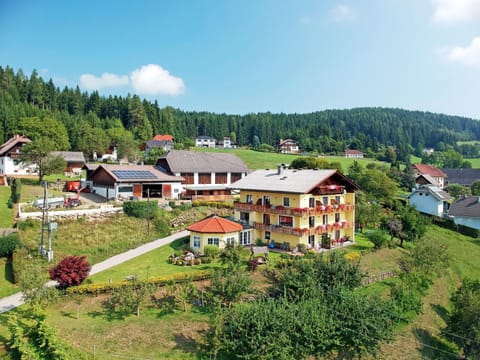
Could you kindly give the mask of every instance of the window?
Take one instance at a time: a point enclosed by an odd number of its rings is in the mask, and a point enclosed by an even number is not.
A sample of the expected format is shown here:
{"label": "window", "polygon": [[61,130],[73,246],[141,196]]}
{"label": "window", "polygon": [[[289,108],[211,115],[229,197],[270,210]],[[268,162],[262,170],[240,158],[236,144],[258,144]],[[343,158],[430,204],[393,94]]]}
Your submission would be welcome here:
{"label": "window", "polygon": [[243,245],[250,245],[251,243],[251,231],[243,231],[241,232],[240,233],[240,244]]}
{"label": "window", "polygon": [[220,246],[219,245],[219,238],[208,238],[207,240],[207,244],[210,245]]}
{"label": "window", "polygon": [[340,220],[340,213],[335,213],[335,222],[339,222]]}
{"label": "window", "polygon": [[200,248],[201,244],[201,238],[198,236],[193,236],[193,248]]}
{"label": "window", "polygon": [[293,227],[293,217],[287,216],[279,216],[279,225],[287,227]]}
{"label": "window", "polygon": [[251,215],[247,212],[240,212],[240,219],[242,222],[249,223],[249,215]]}
{"label": "window", "polygon": [[247,194],[246,197],[246,203],[252,204],[253,202],[253,195],[249,194]]}
{"label": "window", "polygon": [[341,231],[337,230],[334,232],[334,238],[337,240],[341,239],[340,238],[340,232]]}
{"label": "window", "polygon": [[235,237],[231,236],[230,237],[226,237],[225,240],[225,241],[227,245],[235,245]]}
{"label": "window", "polygon": [[125,192],[129,193],[133,192],[133,186],[122,186],[124,187],[119,187],[118,190],[119,193]]}
{"label": "window", "polygon": [[322,224],[324,225],[328,224],[328,215],[323,215],[322,220]]}
{"label": "window", "polygon": [[268,225],[270,225],[270,214],[263,214],[263,224]]}
{"label": "window", "polygon": [[283,206],[288,207],[290,206],[290,198],[286,197],[284,197],[283,200]]}
{"label": "window", "polygon": [[309,208],[315,208],[315,198],[309,198]]}
{"label": "window", "polygon": [[322,198],[323,204],[324,205],[326,206],[329,205],[329,200],[328,196],[325,196]]}
{"label": "window", "polygon": [[270,196],[263,196],[263,205],[270,205]]}
{"label": "window", "polygon": [[315,216],[309,216],[309,228],[314,228],[315,226]]}
{"label": "window", "polygon": [[315,241],[315,235],[309,235],[308,240],[308,244],[312,247],[314,247]]}
{"label": "window", "polygon": [[336,205],[337,204],[341,204],[341,196],[335,196]]}
{"label": "window", "polygon": [[269,240],[271,239],[271,235],[269,231],[265,231],[265,240]]}

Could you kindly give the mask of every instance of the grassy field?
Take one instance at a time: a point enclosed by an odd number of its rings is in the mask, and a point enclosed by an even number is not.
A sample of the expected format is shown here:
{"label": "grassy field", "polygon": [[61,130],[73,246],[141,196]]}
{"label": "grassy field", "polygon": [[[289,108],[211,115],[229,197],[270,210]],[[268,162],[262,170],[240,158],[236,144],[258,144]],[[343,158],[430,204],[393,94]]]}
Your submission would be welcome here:
{"label": "grassy field", "polygon": [[468,161],[472,164],[472,168],[480,168],[480,158],[476,158],[472,159],[464,159]]}
{"label": "grassy field", "polygon": [[13,214],[12,210],[8,206],[8,200],[10,197],[11,192],[10,187],[1,186],[0,189],[0,228],[11,228],[13,223]]}
{"label": "grassy field", "polygon": [[[49,320],[70,343],[92,353],[94,344],[98,356],[105,359],[115,359],[120,355],[130,357],[177,359],[199,359],[197,352],[206,326],[207,316],[196,309],[186,313],[177,310],[174,314],[166,313],[152,303],[139,318],[133,315],[122,320],[109,318],[101,307],[102,297],[83,298],[79,301],[69,300],[48,307]],[[441,244],[447,244],[451,262],[450,269],[434,284],[425,300],[424,312],[415,319],[413,323],[399,329],[397,338],[391,343],[382,346],[380,359],[444,358],[439,349],[453,352],[457,350],[439,336],[440,329],[445,325],[444,316],[448,308],[448,298],[462,277],[466,275],[476,278],[480,278],[480,265],[478,261],[480,254],[480,245],[478,241],[432,225],[426,236],[434,238]],[[361,266],[371,274],[389,270],[396,267],[396,261],[404,250],[397,248],[366,253],[362,258]],[[369,292],[376,292],[375,288],[383,289],[388,288],[389,280],[369,287]],[[131,273],[134,269],[135,264],[126,264]],[[165,261],[157,256],[156,261]],[[368,246],[361,243],[357,246]],[[168,249],[165,255],[173,249]]]}
{"label": "grassy field", "polygon": [[[270,153],[244,149],[221,149],[199,148],[196,151],[213,152],[221,152],[234,154],[244,161],[246,165],[249,169],[276,169],[278,164],[285,164],[289,165],[292,161],[301,155]],[[342,172],[347,172],[348,167],[352,164],[355,159],[351,159],[338,156],[328,156],[324,158],[330,162],[339,162],[342,166]],[[356,159],[362,166],[366,166],[369,163],[378,161],[371,159]]]}

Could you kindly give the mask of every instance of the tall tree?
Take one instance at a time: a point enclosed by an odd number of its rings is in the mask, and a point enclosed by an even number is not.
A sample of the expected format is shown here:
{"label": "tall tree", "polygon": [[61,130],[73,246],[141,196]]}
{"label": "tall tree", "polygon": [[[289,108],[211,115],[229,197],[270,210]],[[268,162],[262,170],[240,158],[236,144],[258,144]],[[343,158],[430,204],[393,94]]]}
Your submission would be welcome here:
{"label": "tall tree", "polygon": [[39,138],[23,147],[20,156],[21,161],[27,164],[31,164],[35,165],[38,175],[39,183],[43,181],[44,176],[54,174],[62,173],[66,167],[66,162],[61,156],[52,156],[51,152],[56,150],[55,143],[49,138]]}

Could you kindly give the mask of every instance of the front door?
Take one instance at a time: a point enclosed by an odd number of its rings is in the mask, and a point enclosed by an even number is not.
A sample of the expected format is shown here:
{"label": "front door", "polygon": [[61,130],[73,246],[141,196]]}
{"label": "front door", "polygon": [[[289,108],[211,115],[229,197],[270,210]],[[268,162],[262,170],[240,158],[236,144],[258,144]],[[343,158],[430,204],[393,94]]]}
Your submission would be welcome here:
{"label": "front door", "polygon": [[142,184],[134,184],[133,187],[133,196],[142,197]]}
{"label": "front door", "polygon": [[171,184],[163,184],[162,189],[162,197],[166,199],[171,199],[172,197],[172,191]]}

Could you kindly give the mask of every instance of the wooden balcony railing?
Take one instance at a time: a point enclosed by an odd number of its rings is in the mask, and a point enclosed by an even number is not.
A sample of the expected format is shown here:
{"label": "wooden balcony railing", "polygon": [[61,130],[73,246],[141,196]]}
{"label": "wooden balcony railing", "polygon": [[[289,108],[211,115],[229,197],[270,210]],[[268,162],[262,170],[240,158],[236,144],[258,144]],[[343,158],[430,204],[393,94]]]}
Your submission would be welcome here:
{"label": "wooden balcony railing", "polygon": [[350,224],[346,221],[342,221],[324,225],[320,225],[313,228],[299,228],[287,227],[278,225],[270,224],[266,224],[254,222],[253,227],[257,230],[263,231],[267,231],[279,233],[290,235],[299,236],[299,237],[304,236],[316,235],[342,229],[347,229],[352,227],[352,224]]}
{"label": "wooden balcony railing", "polygon": [[354,209],[354,205],[350,204],[344,204],[324,206],[319,206],[315,208],[292,208],[280,206],[268,205],[259,205],[250,203],[234,202],[234,209],[240,211],[247,211],[251,212],[253,211],[261,213],[269,213],[293,216],[299,217],[310,216],[319,216],[327,213],[342,212],[349,212]]}

